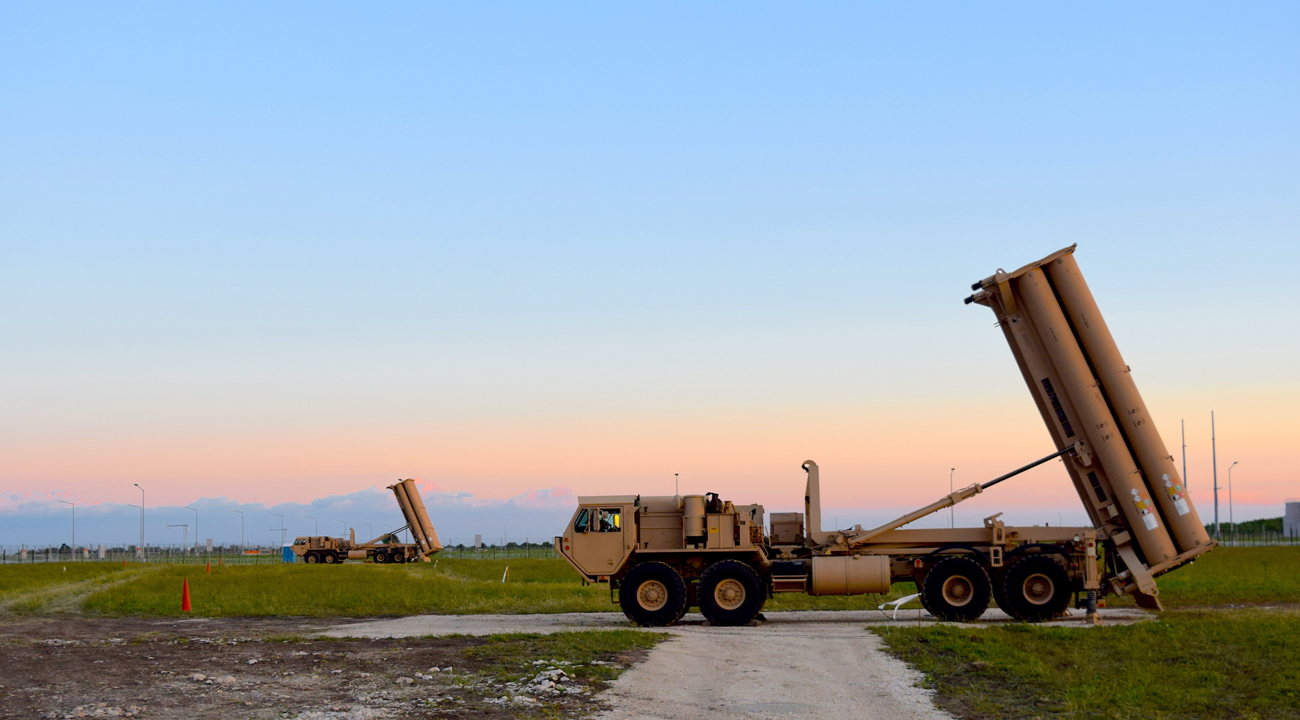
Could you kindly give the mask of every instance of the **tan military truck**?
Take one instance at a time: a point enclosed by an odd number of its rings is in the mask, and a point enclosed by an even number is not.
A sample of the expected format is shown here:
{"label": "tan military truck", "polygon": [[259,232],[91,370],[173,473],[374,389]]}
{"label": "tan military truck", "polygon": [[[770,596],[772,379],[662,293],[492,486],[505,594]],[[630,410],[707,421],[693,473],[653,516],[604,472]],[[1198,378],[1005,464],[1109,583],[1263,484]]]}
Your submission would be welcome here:
{"label": "tan military truck", "polygon": [[[413,479],[406,479],[388,487],[394,495],[407,522],[406,526],[363,543],[356,543],[355,529],[349,529],[349,538],[336,538],[325,536],[298,536],[291,547],[292,551],[306,563],[338,564],[350,559],[374,562],[378,564],[428,561],[429,557],[442,549],[435,530]],[[415,542],[406,544],[400,541],[398,533],[409,529]]]}
{"label": "tan military truck", "polygon": [[[1073,258],[1073,246],[1010,273],[1000,271],[976,284],[967,302],[992,307],[1058,450],[987,483],[972,485],[876,528],[822,529],[819,467],[807,460],[804,512],[766,515],[761,505],[737,505],[714,494],[677,496],[612,495],[583,497],[563,534],[554,539],[554,547],[586,581],[609,584],[612,596],[631,620],[647,627],[675,622],[693,605],[714,625],[743,625],[753,620],[774,593],[801,592],[816,595],[887,594],[893,581],[915,581],[923,607],[941,620],[968,621],[979,617],[993,600],[1012,617],[1037,622],[1063,613],[1083,593],[1089,618],[1095,620],[1098,593],[1131,594],[1145,607],[1160,607],[1154,579],[1213,547]],[[1008,527],[993,514],[978,528],[904,529],[907,524],[969,498],[1024,471],[1060,457],[1090,515],[1091,527]]]}

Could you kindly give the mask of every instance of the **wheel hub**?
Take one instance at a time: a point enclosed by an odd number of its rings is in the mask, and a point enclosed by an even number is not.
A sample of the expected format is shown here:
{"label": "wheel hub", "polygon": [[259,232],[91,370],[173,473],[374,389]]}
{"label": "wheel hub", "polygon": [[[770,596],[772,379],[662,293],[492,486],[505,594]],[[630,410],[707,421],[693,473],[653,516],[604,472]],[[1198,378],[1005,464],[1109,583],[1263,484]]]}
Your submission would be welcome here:
{"label": "wheel hub", "polygon": [[720,608],[729,611],[734,611],[742,606],[746,597],[746,592],[743,584],[736,579],[728,578],[719,582],[714,591],[714,600]]}
{"label": "wheel hub", "polygon": [[637,592],[637,602],[644,610],[652,612],[662,609],[668,601],[668,591],[666,586],[658,580],[647,580],[640,585]]}
{"label": "wheel hub", "polygon": [[1055,590],[1053,581],[1046,574],[1036,573],[1027,577],[1023,586],[1023,594],[1026,600],[1035,605],[1044,605],[1052,599]]}
{"label": "wheel hub", "polygon": [[972,582],[964,576],[956,575],[945,580],[942,587],[942,594],[945,602],[954,607],[961,607],[971,602],[974,594],[974,588]]}

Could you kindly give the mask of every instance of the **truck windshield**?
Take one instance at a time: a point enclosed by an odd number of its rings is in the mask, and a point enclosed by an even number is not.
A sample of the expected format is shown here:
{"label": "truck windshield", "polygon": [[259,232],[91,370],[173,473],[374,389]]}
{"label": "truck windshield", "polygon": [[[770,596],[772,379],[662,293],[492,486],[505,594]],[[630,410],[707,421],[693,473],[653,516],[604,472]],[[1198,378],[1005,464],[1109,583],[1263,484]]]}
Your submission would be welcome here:
{"label": "truck windshield", "polygon": [[582,509],[575,520],[574,525],[574,531],[584,533],[588,531],[589,517],[589,513],[587,509]]}

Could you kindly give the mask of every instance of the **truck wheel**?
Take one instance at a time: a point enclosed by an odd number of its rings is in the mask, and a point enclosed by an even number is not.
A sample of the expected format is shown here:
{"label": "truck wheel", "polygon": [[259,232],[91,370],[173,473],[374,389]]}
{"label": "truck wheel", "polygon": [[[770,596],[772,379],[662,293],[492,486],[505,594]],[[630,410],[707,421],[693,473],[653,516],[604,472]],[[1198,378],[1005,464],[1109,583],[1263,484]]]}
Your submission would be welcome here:
{"label": "truck wheel", "polygon": [[319,563],[321,558],[319,553],[315,551],[310,551],[305,554],[304,559],[306,563],[311,564],[315,564]]}
{"label": "truck wheel", "polygon": [[322,558],[325,564],[334,564],[338,562],[338,559],[336,553],[330,552],[324,552]]}
{"label": "truck wheel", "polygon": [[666,626],[679,618],[686,601],[686,585],[676,570],[662,562],[646,562],[634,566],[620,584],[619,593],[619,604],[628,618],[639,625],[646,627]]}
{"label": "truck wheel", "polygon": [[376,564],[384,564],[389,562],[389,558],[386,552],[382,550],[373,552],[373,559]]}
{"label": "truck wheel", "polygon": [[757,573],[747,564],[734,560],[724,560],[708,567],[701,576],[698,592],[700,610],[712,625],[727,626],[738,626],[747,624],[757,616],[765,600],[762,583]]}
{"label": "truck wheel", "polygon": [[1048,555],[1032,555],[1015,562],[1007,571],[1003,580],[1001,594],[1004,600],[1003,610],[1014,618],[1028,622],[1039,622],[1052,618],[1064,611],[1070,602],[1073,592],[1071,580],[1063,567]]}
{"label": "truck wheel", "polygon": [[978,563],[966,557],[949,557],[938,562],[926,574],[921,593],[924,605],[936,618],[946,621],[966,622],[975,620],[987,609],[991,595],[991,585],[988,575]]}

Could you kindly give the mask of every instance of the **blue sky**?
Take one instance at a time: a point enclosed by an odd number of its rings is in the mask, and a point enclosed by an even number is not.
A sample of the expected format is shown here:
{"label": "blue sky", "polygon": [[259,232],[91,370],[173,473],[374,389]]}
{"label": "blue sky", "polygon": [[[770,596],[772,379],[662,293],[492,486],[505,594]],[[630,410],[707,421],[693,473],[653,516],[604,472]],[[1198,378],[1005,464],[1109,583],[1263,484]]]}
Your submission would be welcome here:
{"label": "blue sky", "polygon": [[[959,304],[972,281],[1079,242],[1079,259],[1172,449],[1179,419],[1189,419],[1191,481],[1208,476],[1208,410],[1213,409],[1262,515],[1296,490],[1293,403],[1300,398],[1295,241],[1300,209],[1298,6],[1288,3],[894,8],[867,4],[545,5],[141,4],[66,6],[26,3],[0,9],[0,331],[8,341],[0,365],[0,492],[131,503],[131,482],[147,481],[165,502],[182,506],[219,484],[232,499],[268,505],[354,492],[407,476],[498,502],[538,489],[636,490],[679,471],[731,496],[750,491],[771,505],[799,495],[797,464],[810,455],[841,470],[843,507],[905,507],[944,489],[952,464],[988,477],[1042,454],[1047,438],[988,311]],[[1067,482],[1047,474],[1026,508],[1078,510]],[[931,481],[913,496],[885,491]]]}

